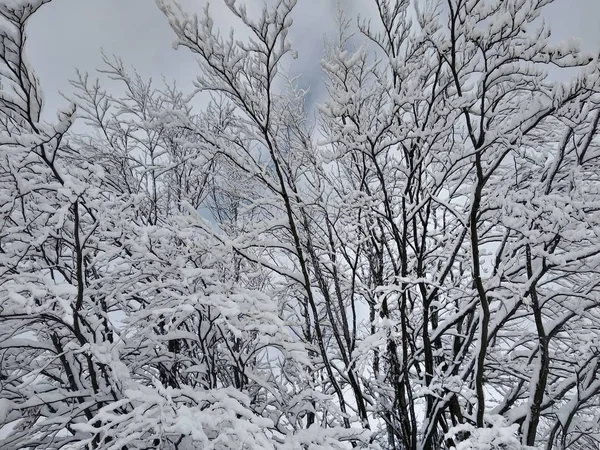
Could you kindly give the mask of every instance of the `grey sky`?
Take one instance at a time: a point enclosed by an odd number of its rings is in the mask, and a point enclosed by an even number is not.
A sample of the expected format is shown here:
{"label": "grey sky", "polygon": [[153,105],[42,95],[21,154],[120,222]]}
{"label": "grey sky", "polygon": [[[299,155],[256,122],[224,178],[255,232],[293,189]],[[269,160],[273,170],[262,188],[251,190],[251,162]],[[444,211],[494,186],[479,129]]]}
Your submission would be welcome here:
{"label": "grey sky", "polygon": [[[184,49],[175,51],[172,46],[174,37],[165,18],[152,0],[54,0],[39,11],[30,23],[28,55],[41,80],[47,99],[46,106],[51,110],[63,103],[56,91],[70,92],[68,79],[73,77],[75,68],[91,72],[101,65],[101,48],[109,55],[121,56],[127,64],[135,67],[143,75],[158,79],[163,75],[169,80],[175,79],[184,87],[188,87],[198,70],[193,55]],[[312,86],[313,94],[318,97],[322,90],[319,86],[323,36],[335,32],[335,0],[299,0],[294,15],[295,22],[290,38],[300,54],[293,71],[303,74],[302,86]],[[558,0],[547,9],[546,18],[551,24],[554,38],[559,41],[573,36],[582,39],[585,50],[600,51],[600,28],[597,21],[600,16],[600,0]],[[221,0],[213,0],[210,4],[218,22],[228,28],[232,25],[230,13],[223,7]],[[343,7],[353,13],[364,11],[372,3],[368,0],[340,0]],[[205,0],[183,0],[186,6],[198,9]],[[259,9],[263,0],[246,0],[250,12],[253,4]]]}

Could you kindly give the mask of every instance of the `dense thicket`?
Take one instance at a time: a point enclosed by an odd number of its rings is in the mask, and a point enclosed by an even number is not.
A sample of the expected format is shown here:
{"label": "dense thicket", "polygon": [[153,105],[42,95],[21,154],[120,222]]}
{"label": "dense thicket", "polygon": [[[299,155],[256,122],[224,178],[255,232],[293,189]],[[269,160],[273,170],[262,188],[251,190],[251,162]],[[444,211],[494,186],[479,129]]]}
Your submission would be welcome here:
{"label": "dense thicket", "polygon": [[328,43],[322,65],[328,95],[320,103],[316,126],[309,126],[302,89],[282,74],[293,51],[288,36],[296,0],[283,0],[254,13],[232,0],[224,1],[251,38],[240,41],[215,29],[207,8],[202,16],[189,16],[171,0],[158,1],[180,43],[199,59],[197,86],[207,100],[202,107],[171,85],[158,87],[127,69],[121,60],[107,58],[100,74],[121,84],[113,93],[86,73],[75,76],[73,106],[50,123],[41,119],[44,98],[34,69],[27,60],[25,35],[29,18],[49,0],[0,2],[0,449],[139,449],[422,449],[591,449],[600,446],[600,160],[600,67],[597,55],[584,55],[575,44],[553,45],[540,13],[551,0],[371,0],[377,21],[355,23],[339,13],[339,35]]}

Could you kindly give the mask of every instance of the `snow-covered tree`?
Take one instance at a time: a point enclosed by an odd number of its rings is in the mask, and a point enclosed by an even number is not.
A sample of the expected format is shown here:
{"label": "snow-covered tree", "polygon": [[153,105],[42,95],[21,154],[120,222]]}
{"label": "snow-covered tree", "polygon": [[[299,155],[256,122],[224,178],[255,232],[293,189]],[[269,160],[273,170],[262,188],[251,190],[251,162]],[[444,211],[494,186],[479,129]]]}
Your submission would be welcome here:
{"label": "snow-covered tree", "polygon": [[[575,44],[554,44],[541,13],[550,0],[370,0],[376,19],[354,23],[340,10],[337,37],[328,40],[322,65],[328,95],[320,103],[316,127],[307,118],[305,96],[296,78],[283,75],[295,56],[288,35],[296,0],[279,0],[255,12],[235,0],[224,2],[242,28],[226,35],[216,28],[207,7],[200,16],[189,15],[175,0],[158,1],[180,44],[198,58],[197,92],[190,96],[169,83],[159,86],[128,69],[125,61],[107,56],[97,75],[74,74],[72,105],[51,123],[42,120],[43,93],[25,53],[27,20],[50,0],[20,0],[0,4],[0,443],[1,449],[287,449],[368,447],[375,449],[589,449],[600,444],[599,320],[600,188],[599,170],[600,74],[598,57],[584,54]],[[193,95],[203,95],[204,107],[195,104]]]}

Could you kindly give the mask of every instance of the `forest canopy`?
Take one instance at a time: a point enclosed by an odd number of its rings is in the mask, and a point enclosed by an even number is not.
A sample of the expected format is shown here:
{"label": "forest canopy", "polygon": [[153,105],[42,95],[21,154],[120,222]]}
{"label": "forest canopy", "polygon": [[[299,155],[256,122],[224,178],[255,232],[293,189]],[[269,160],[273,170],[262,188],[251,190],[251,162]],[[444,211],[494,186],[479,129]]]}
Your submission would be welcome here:
{"label": "forest canopy", "polygon": [[552,0],[368,0],[377,18],[367,21],[339,10],[337,36],[327,40],[321,66],[327,93],[313,116],[298,78],[285,75],[296,51],[289,37],[296,0],[277,0],[256,11],[235,0],[222,0],[241,25],[230,33],[215,26],[209,6],[196,16],[173,0],[157,0],[183,51],[199,61],[192,92],[143,78],[119,58],[107,56],[97,73],[74,72],[69,107],[48,112],[35,68],[27,59],[29,20],[42,8],[53,8],[52,0],[0,1],[0,448],[52,450],[339,450],[356,448],[374,450],[587,450],[600,448],[600,54],[585,54],[576,43],[554,44],[541,14]]}

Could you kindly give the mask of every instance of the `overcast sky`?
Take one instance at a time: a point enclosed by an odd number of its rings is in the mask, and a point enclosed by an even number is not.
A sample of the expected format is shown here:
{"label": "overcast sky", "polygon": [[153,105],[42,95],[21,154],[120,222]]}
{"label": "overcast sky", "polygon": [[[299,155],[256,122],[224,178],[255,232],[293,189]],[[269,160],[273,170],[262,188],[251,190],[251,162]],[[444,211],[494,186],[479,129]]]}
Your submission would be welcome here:
{"label": "overcast sky", "polygon": [[[57,91],[69,92],[68,79],[73,77],[76,68],[91,72],[101,65],[101,48],[107,54],[121,56],[127,64],[135,67],[142,75],[159,79],[163,75],[170,80],[176,79],[183,87],[189,86],[198,70],[194,56],[184,49],[174,50],[172,44],[175,38],[166,20],[153,0],[54,0],[39,11],[30,22],[28,55],[41,80],[46,97],[46,108],[53,110],[61,101]],[[294,13],[294,25],[290,37],[299,54],[295,71],[303,74],[303,86],[311,86],[316,97],[323,90],[319,88],[321,77],[320,63],[323,35],[335,33],[335,0],[299,0]],[[558,0],[547,9],[545,18],[551,23],[554,39],[559,40],[575,37],[582,39],[585,50],[600,51],[600,0]],[[221,24],[227,28],[231,25],[230,16],[220,0],[212,0],[212,11]],[[340,0],[344,8],[353,15],[372,5],[371,0]],[[198,10],[206,0],[183,0],[182,4]],[[255,4],[258,11],[264,0],[247,0],[249,12]]]}

